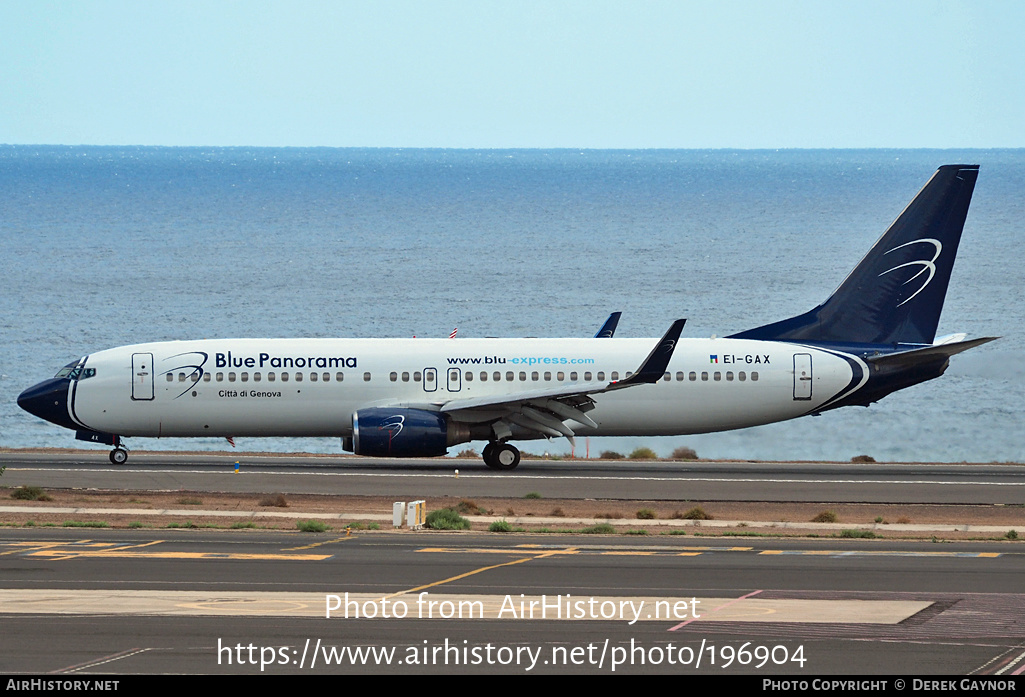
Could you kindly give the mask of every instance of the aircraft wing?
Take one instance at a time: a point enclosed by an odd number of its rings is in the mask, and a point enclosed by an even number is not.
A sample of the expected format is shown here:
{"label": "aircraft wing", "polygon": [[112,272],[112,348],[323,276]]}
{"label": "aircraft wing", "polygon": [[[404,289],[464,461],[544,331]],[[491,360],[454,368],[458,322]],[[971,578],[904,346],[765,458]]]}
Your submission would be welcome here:
{"label": "aircraft wing", "polygon": [[671,326],[634,373],[622,380],[611,382],[578,383],[479,398],[455,399],[439,404],[441,412],[448,414],[457,421],[476,422],[491,422],[496,439],[503,440],[512,436],[512,425],[547,436],[557,437],[564,436],[573,441],[574,432],[565,422],[571,420],[596,429],[598,424],[585,414],[595,406],[591,395],[657,382],[662,378],[674,351],[686,320],[680,318]]}

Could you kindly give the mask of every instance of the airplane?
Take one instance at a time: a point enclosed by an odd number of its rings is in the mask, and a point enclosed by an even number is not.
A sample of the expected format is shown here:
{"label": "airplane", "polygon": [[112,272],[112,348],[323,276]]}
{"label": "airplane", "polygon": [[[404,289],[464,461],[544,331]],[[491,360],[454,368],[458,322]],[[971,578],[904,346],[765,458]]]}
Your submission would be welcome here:
{"label": "airplane", "polygon": [[966,339],[963,333],[936,339],[936,330],[979,169],[978,165],[942,165],[836,290],[822,304],[803,314],[720,338],[680,338],[686,320],[676,319],[661,339],[610,338],[620,317],[615,312],[594,338],[334,339],[226,339],[145,343],[99,351],[67,364],[55,376],[21,392],[17,404],[33,415],[76,432],[76,439],[112,446],[111,463],[126,462],[125,437],[340,436],[343,450],[370,457],[429,457],[442,455],[454,444],[484,440],[483,462],[494,470],[514,470],[521,453],[510,441],[581,436],[650,436],[685,435],[751,427],[854,405],[868,406],[891,393],[943,375],[952,356],[997,338]]}

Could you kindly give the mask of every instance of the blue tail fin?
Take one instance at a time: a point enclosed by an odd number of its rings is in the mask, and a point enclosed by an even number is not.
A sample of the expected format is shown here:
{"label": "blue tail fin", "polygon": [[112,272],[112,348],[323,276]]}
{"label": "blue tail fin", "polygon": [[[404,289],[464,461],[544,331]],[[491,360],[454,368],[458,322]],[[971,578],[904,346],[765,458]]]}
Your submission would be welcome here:
{"label": "blue tail fin", "polygon": [[736,334],[730,338],[795,341],[887,344],[931,344],[934,339],[958,246],[978,173],[978,165],[946,165],[941,167],[877,242],[861,262],[825,302],[807,313]]}

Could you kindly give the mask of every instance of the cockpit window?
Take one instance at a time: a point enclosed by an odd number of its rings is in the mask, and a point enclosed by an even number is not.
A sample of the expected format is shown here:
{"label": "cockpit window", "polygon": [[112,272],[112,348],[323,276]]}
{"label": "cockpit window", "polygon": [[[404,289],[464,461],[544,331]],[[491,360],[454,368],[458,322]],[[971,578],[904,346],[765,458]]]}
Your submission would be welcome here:
{"label": "cockpit window", "polygon": [[55,376],[55,378],[66,378],[70,380],[77,380],[86,379],[95,376],[96,372],[96,368],[82,368],[79,362],[64,366]]}

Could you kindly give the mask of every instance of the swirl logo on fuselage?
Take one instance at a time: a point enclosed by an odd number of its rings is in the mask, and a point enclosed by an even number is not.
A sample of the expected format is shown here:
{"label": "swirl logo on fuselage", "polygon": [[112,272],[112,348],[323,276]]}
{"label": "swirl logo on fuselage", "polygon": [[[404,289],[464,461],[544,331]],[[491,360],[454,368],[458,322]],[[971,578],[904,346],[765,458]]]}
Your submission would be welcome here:
{"label": "swirl logo on fuselage", "polygon": [[921,243],[928,243],[934,246],[935,252],[930,260],[923,259],[910,261],[893,267],[879,274],[879,277],[902,268],[914,266],[921,266],[918,272],[901,285],[906,285],[928,272],[928,276],[919,288],[909,297],[897,305],[897,308],[908,302],[924,290],[934,278],[936,271],[935,263],[942,251],[942,243],[934,238],[921,238],[897,246],[887,251],[884,255],[910,245]]}
{"label": "swirl logo on fuselage", "polygon": [[174,355],[162,360],[167,361],[184,358],[187,362],[177,361],[177,366],[164,371],[160,375],[172,375],[176,372],[180,373],[179,383],[184,382],[188,383],[184,390],[173,399],[179,398],[188,392],[202,379],[205,372],[204,366],[208,359],[208,354],[200,351],[194,351]]}

